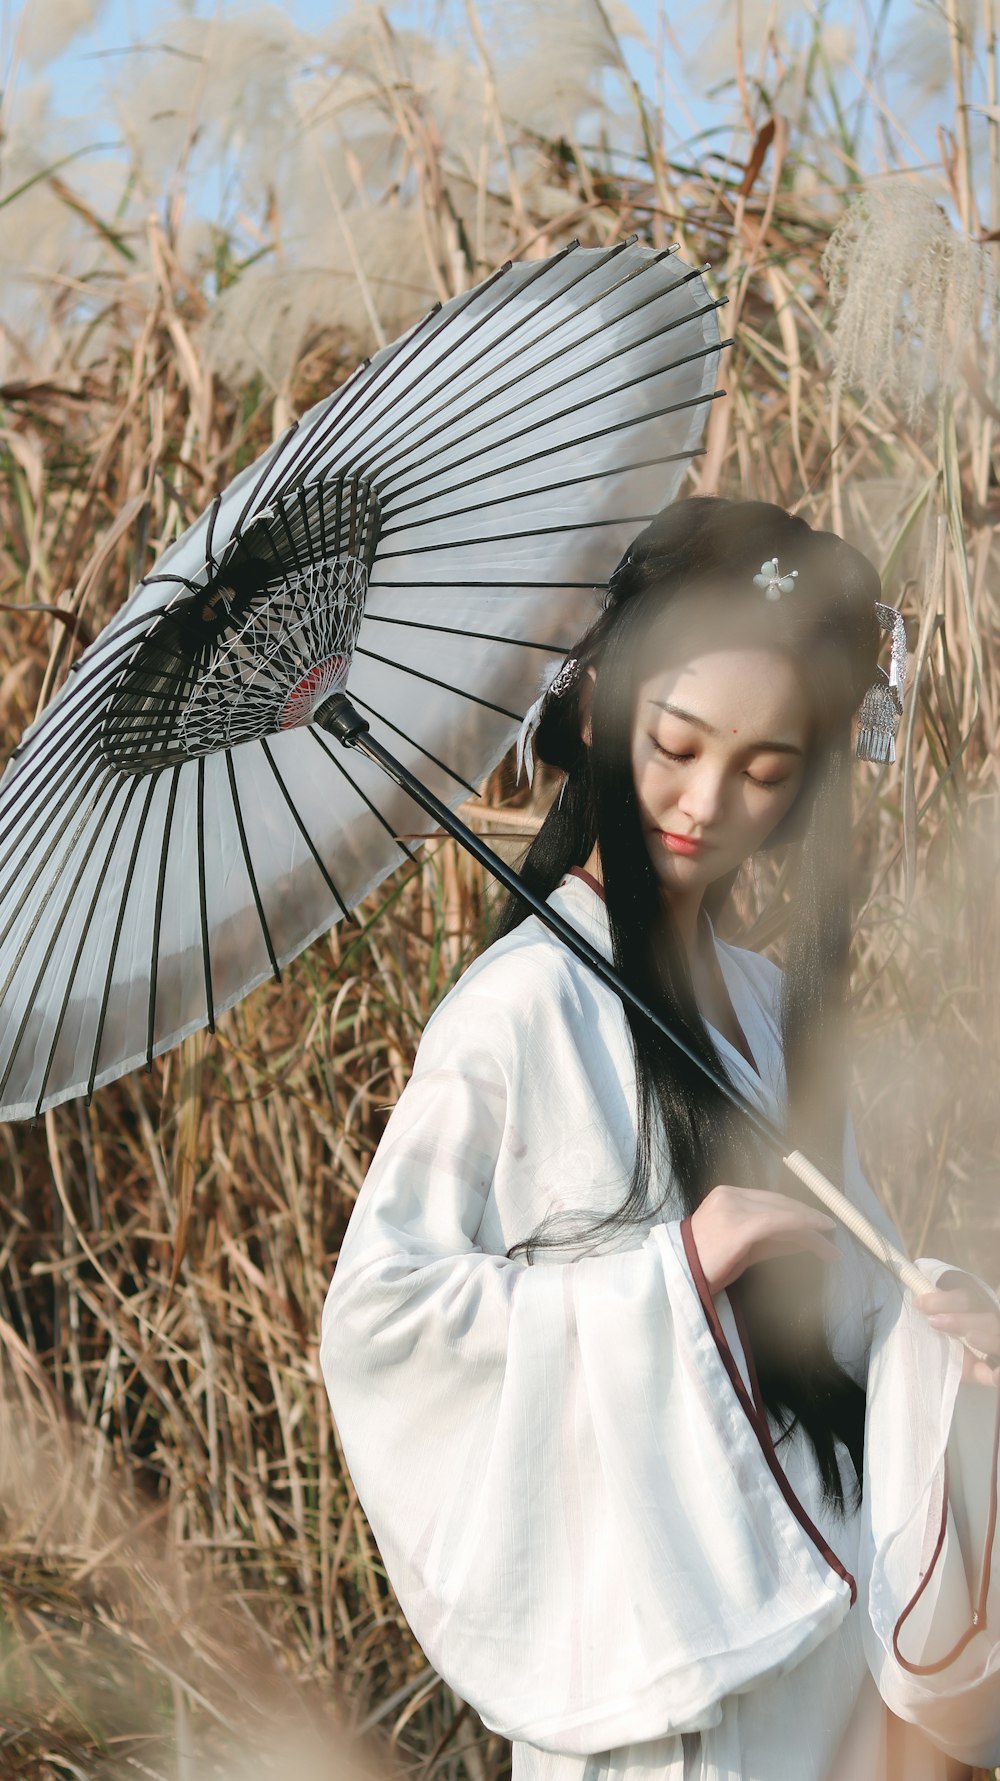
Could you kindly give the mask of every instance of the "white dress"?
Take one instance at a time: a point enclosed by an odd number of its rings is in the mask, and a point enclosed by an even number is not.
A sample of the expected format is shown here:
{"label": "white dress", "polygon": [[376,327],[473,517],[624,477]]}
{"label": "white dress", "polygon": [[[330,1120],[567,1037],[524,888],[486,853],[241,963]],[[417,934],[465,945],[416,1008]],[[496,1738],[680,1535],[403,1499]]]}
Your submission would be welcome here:
{"label": "white dress", "polygon": [[[624,1200],[635,1150],[635,1083],[628,1030],[618,998],[533,916],[481,954],[434,1012],[354,1208],[323,1311],[321,1362],[345,1457],[401,1609],[430,1662],[491,1729],[512,1740],[513,1781],[897,1781],[945,1781],[950,1756],[970,1765],[1000,1763],[1000,1555],[991,1582],[1000,1392],[960,1381],[962,1346],[934,1331],[886,1272],[841,1231],[831,1277],[830,1337],[836,1356],[868,1392],[863,1504],[841,1520],[824,1507],[815,1459],[799,1431],[774,1452],[727,1293],[709,1296],[686,1221],[661,1214],[592,1253],[542,1248],[531,1265],[504,1253],[551,1208],[605,1214]],[[786,1092],[776,1005],[781,973],[763,957],[715,940],[721,972],[761,1075],[716,1031],[712,1035],[738,1087],[780,1121]],[[549,901],[611,958],[604,902],[581,878],[569,876]],[[842,1179],[847,1192],[888,1236],[899,1239],[863,1176],[849,1128]],[[932,1282],[946,1265],[921,1263]]]}

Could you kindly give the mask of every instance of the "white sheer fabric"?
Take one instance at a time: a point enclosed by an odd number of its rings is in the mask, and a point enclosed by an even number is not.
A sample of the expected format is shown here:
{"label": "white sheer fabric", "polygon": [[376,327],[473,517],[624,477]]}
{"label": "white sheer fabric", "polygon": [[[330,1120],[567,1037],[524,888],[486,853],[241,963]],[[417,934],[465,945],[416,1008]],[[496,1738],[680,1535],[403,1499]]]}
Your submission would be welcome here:
{"label": "white sheer fabric", "polygon": [[[701,1293],[681,1217],[652,1220],[595,1253],[542,1249],[531,1266],[504,1253],[551,1208],[606,1213],[623,1200],[635,1143],[634,1071],[620,1002],[533,916],[476,961],[433,1014],[354,1210],[323,1311],[322,1368],[346,1460],[403,1612],[430,1661],[490,1728],[513,1740],[513,1781],[765,1779],[769,1781],[944,1781],[948,1753],[970,1763],[1000,1762],[1000,1601],[989,1595],[986,1624],[943,1671],[915,1676],[893,1654],[893,1630],[933,1558],[930,1581],[898,1637],[906,1661],[927,1663],[946,1653],[969,1622],[989,1509],[996,1393],[960,1383],[961,1347],[933,1331],[884,1273],[845,1236],[832,1294],[834,1351],[870,1394],[863,1508],[839,1520],[824,1507],[812,1452],[797,1435],[769,1459],[729,1298]],[[740,1088],[779,1118],[784,1094],[775,966],[756,955],[716,941],[722,974],[762,1077],[717,1032],[714,1036]],[[603,903],[575,876],[553,893],[552,904],[611,956]],[[845,1188],[887,1234],[897,1235],[863,1177],[850,1133],[845,1148]],[[942,1541],[943,1456],[949,1448],[949,1491]]]}

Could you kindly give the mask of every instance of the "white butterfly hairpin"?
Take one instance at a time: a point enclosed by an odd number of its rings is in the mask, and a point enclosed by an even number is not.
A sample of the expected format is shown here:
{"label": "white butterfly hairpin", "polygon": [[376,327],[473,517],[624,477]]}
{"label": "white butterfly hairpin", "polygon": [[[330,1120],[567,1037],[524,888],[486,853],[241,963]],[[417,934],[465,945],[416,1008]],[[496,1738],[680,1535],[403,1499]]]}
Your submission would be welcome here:
{"label": "white butterfly hairpin", "polygon": [[780,574],[777,556],[762,563],[760,572],[753,577],[754,584],[763,589],[768,600],[777,600],[782,593],[792,592],[794,581],[798,576],[798,571],[794,570]]}

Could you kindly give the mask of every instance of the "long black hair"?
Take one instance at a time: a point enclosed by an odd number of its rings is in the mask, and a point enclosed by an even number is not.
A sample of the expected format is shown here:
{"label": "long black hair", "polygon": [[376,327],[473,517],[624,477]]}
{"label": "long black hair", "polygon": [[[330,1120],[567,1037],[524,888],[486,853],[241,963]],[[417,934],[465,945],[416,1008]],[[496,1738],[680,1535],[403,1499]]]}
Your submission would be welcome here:
{"label": "long black hair", "polygon": [[[598,845],[615,968],[637,986],[706,1061],[725,1069],[696,1003],[685,951],[664,901],[642,829],[630,761],[638,687],[655,662],[683,661],[698,641],[777,648],[793,659],[807,692],[813,728],[801,790],[767,845],[798,841],[797,877],[784,960],[781,1018],[788,1093],[790,1141],[836,1175],[841,1171],[846,1089],[843,1032],[850,948],[849,777],[851,720],[875,674],[881,633],[874,606],[881,596],[878,574],[866,558],[839,538],[770,503],[695,497],[668,506],[635,540],[610,579],[603,611],[574,650],[581,669],[566,689],[547,699],[534,741],[536,754],[567,776],[526,857],[521,875],[544,897]],[[718,1181],[807,1193],[775,1177],[775,1164],[719,1091],[643,1018],[625,1006],[637,1070],[637,1146],[629,1193],[619,1208],[588,1226],[586,1235],[648,1221],[659,1212],[691,1212]],[[842,1440],[853,1460],[855,1501],[860,1499],[865,1412],[865,1393],[833,1359],[824,1321],[825,1264],[805,1253],[755,1264],[730,1287],[743,1312],[765,1403],[787,1438],[800,1423],[816,1455],[826,1500],[842,1512],[845,1492],[833,1441]],[[798,569],[794,590],[770,601],[752,579],[775,556],[782,572]],[[497,939],[525,919],[526,905],[508,894],[494,929]],[[508,1256],[559,1241],[546,1220],[532,1235],[511,1246]],[[733,888],[735,874],[709,888],[704,908],[715,917]],[[594,667],[589,746],[583,740],[581,694]],[[649,1193],[656,1180],[666,1184],[658,1202]]]}

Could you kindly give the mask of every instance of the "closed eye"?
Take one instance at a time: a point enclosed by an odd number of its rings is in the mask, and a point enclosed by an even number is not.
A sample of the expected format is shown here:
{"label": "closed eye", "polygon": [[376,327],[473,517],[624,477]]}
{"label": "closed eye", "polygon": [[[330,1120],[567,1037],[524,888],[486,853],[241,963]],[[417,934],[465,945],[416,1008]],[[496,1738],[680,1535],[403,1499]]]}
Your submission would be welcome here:
{"label": "closed eye", "polygon": [[[683,763],[695,758],[694,752],[679,753],[668,750],[655,736],[651,734],[650,739],[659,755],[675,763]],[[784,775],[776,779],[764,779],[756,777],[747,770],[745,775],[751,783],[764,789],[779,789],[786,781],[788,776]]]}
{"label": "closed eye", "polygon": [[656,749],[661,755],[670,760],[676,762],[683,762],[694,758],[693,752],[681,754],[670,751],[663,746],[654,735],[651,739]]}

